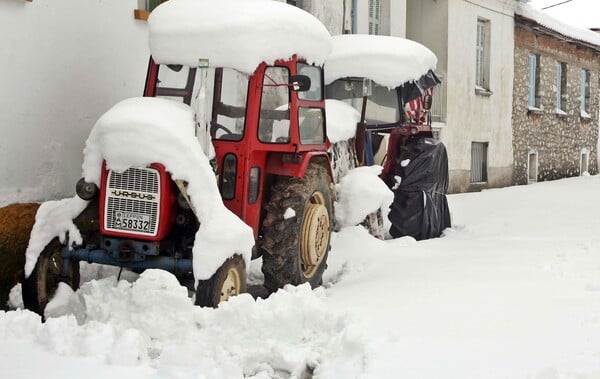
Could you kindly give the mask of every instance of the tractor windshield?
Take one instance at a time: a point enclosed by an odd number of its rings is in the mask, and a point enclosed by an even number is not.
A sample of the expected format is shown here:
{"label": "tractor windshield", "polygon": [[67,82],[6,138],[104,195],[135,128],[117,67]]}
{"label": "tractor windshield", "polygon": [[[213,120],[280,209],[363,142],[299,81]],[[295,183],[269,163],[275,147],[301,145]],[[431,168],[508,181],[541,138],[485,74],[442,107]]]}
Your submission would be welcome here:
{"label": "tractor windshield", "polygon": [[156,87],[156,96],[167,98],[190,105],[196,113],[196,120],[200,129],[208,129],[212,138],[217,139],[237,141],[242,139],[244,131],[248,82],[248,76],[232,69],[226,68],[194,68],[178,65],[160,65]]}
{"label": "tractor windshield", "polygon": [[396,89],[390,89],[372,82],[368,84],[364,85],[362,79],[357,79],[350,78],[346,79],[339,79],[327,86],[326,91],[326,97],[330,99],[342,100],[348,103],[360,111],[362,105],[363,93],[364,89],[367,93],[367,99],[365,117],[368,124],[394,123],[400,121],[401,114],[398,99],[398,94]]}

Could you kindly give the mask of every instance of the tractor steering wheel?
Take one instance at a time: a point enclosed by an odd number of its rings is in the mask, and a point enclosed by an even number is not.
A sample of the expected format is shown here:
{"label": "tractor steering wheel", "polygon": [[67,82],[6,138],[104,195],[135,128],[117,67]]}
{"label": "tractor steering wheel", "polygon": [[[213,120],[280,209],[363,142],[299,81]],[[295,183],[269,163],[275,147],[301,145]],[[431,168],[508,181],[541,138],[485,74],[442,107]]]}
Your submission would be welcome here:
{"label": "tractor steering wheel", "polygon": [[229,129],[223,125],[215,121],[211,121],[210,126],[211,124],[210,132],[212,137],[215,138],[222,138],[216,136],[216,132],[220,129],[224,130],[227,135],[233,135],[234,133]]}

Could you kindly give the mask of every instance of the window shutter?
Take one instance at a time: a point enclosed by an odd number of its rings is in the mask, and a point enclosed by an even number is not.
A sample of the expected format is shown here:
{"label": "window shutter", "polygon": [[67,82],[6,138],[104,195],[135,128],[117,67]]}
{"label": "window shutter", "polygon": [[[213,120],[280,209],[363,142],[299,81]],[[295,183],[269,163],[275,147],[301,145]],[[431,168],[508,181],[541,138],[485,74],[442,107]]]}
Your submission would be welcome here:
{"label": "window shutter", "polygon": [[581,92],[580,97],[580,108],[581,112],[586,110],[585,97],[586,87],[585,89],[586,83],[586,74],[585,70],[582,69],[580,73],[581,86],[580,89]]}
{"label": "window shutter", "polygon": [[536,93],[535,92],[535,86],[536,70],[537,58],[535,54],[530,53],[529,56],[529,107],[535,107],[536,103],[535,98]]}
{"label": "window shutter", "polygon": [[561,100],[561,95],[562,91],[561,87],[562,83],[562,64],[559,62],[557,62],[557,69],[556,86],[557,90],[556,91],[556,109],[562,109]]}

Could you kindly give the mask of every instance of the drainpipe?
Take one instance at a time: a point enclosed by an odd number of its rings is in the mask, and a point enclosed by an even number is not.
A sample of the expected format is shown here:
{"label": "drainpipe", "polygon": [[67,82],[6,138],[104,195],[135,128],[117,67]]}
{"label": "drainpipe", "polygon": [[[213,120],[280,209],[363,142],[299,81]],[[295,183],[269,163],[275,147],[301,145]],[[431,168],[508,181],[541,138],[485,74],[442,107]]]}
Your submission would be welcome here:
{"label": "drainpipe", "polygon": [[352,7],[351,12],[352,22],[352,26],[351,31],[352,29],[352,34],[356,34],[357,32],[357,4],[358,0],[352,0]]}

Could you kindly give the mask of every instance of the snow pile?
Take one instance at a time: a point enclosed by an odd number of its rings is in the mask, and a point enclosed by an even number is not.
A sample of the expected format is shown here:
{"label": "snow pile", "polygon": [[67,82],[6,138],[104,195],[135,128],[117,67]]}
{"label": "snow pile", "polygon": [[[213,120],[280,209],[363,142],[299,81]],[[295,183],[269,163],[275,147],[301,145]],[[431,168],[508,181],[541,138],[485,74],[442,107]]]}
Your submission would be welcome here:
{"label": "snow pile", "polygon": [[66,243],[66,237],[68,232],[69,242],[69,247],[71,243],[81,244],[82,240],[81,234],[72,221],[86,208],[88,202],[76,197],[55,201],[49,201],[40,205],[36,214],[35,223],[32,230],[28,246],[26,251],[25,276],[28,277],[34,269],[39,256],[48,243],[57,236],[61,243]]}
{"label": "snow pile", "polygon": [[335,143],[355,137],[357,124],[360,120],[360,113],[350,105],[339,100],[327,99],[326,104],[327,135],[331,143]]}
{"label": "snow pile", "polygon": [[187,190],[200,222],[200,227],[195,237],[193,266],[195,279],[209,279],[225,260],[235,253],[243,255],[248,266],[254,241],[252,229],[224,206],[217,185],[216,178],[208,160],[195,136],[194,112],[187,105],[160,98],[131,98],[123,101],[115,105],[98,120],[86,142],[83,166],[85,181],[100,184],[102,161],[106,160],[107,167],[112,170],[123,171],[131,167],[144,167],[155,162],[161,162],[171,174],[173,180],[182,180],[188,183]]}
{"label": "snow pile", "polygon": [[336,186],[338,198],[335,204],[335,212],[337,221],[341,227],[356,225],[362,222],[367,215],[380,209],[384,217],[389,212],[389,207],[393,200],[394,194],[379,177],[382,170],[382,166],[366,166],[356,168],[348,172],[340,181]]}
{"label": "snow pile", "polygon": [[349,35],[340,35],[332,37],[333,49],[326,61],[325,68],[325,83],[329,84],[338,79],[349,77],[363,77],[368,78],[383,86],[394,88],[408,81],[415,81],[430,70],[434,70],[437,64],[437,58],[433,52],[426,47],[414,41],[397,37],[368,35]]}
{"label": "snow pile", "polygon": [[539,24],[566,36],[578,40],[596,45],[600,47],[600,34],[594,32],[590,30],[569,25],[549,15],[548,14],[529,5],[519,2],[516,10],[516,14],[532,20]]}
{"label": "snow pile", "polygon": [[322,64],[331,50],[331,36],[323,24],[312,15],[296,7],[270,0],[171,0],[162,4],[153,11],[148,21],[149,31],[149,47],[155,61],[159,63],[198,66],[199,59],[208,59],[211,67],[230,67],[251,75],[262,61],[272,64],[277,59],[285,59],[297,55],[311,63]]}
{"label": "snow pile", "polygon": [[188,377],[227,378],[244,378],[304,377],[305,372],[314,371],[315,377],[338,377],[333,374],[342,369],[358,375],[363,369],[369,344],[358,325],[326,307],[324,289],[312,291],[308,285],[284,288],[266,300],[255,301],[248,295],[236,296],[216,309],[194,307],[187,297],[187,290],[180,286],[173,274],[160,270],[148,270],[133,284],[123,281],[116,283],[114,277],[87,283],[75,294],[71,293],[63,303],[71,304],[63,309],[63,316],[49,319],[42,325],[38,316],[29,312],[17,311],[0,314],[0,340],[4,344],[24,340],[44,347],[47,351],[66,356],[91,356],[110,365],[150,365],[161,375],[186,372]]}

